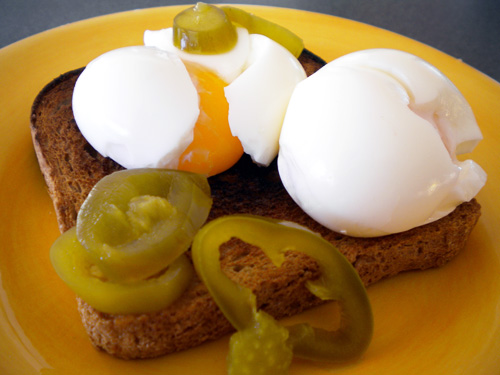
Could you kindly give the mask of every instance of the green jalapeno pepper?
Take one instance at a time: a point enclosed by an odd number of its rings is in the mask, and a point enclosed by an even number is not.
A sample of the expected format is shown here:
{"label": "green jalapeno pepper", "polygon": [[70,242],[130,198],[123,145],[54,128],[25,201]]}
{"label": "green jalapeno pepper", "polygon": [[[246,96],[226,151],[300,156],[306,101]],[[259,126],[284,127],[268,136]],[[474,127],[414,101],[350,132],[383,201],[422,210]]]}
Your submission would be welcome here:
{"label": "green jalapeno pepper", "polygon": [[190,261],[183,253],[190,245],[195,234],[205,221],[211,206],[210,188],[206,177],[192,173],[159,169],[137,169],[116,172],[104,178],[96,184],[80,209],[75,227],[64,233],[55,241],[50,252],[51,261],[58,275],[84,300],[99,311],[116,314],[140,313],[158,310],[170,304],[184,292],[194,274]]}
{"label": "green jalapeno pepper", "polygon": [[104,178],[96,184],[83,204],[77,218],[77,235],[80,242],[87,250],[89,258],[100,270],[108,280],[115,282],[128,282],[145,279],[159,272],[186,250],[188,249],[195,234],[206,220],[211,206],[210,188],[206,177],[192,173],[159,169],[134,169],[116,172]]}
{"label": "green jalapeno pepper", "polygon": [[215,54],[227,52],[233,48],[237,41],[237,36],[236,29],[223,11],[217,7],[199,1],[195,6],[187,9],[180,13],[174,18],[173,27],[173,42],[176,47],[186,52],[198,54]]}
{"label": "green jalapeno pepper", "polygon": [[304,49],[304,44],[301,38],[286,28],[233,6],[223,6],[219,8],[199,1],[196,5],[181,12],[174,18],[173,27],[173,42],[176,47],[187,52],[197,54],[215,54],[227,52],[233,48],[237,42],[237,35],[234,23],[247,29],[249,33],[264,35],[285,47],[297,58]]}
{"label": "green jalapeno pepper", "polygon": [[57,274],[72,290],[91,306],[102,312],[116,314],[131,314],[155,311],[167,306],[175,300],[182,294],[194,275],[194,271],[188,258],[183,254],[175,260],[160,274],[155,277],[128,284],[114,283],[107,280],[89,258],[86,250],[79,242],[76,235],[76,229],[72,228],[60,236],[51,247],[50,254],[51,261]]}
{"label": "green jalapeno pepper", "polygon": [[[209,290],[218,306],[233,326],[239,331],[231,338],[230,361],[229,367],[232,374],[260,371],[268,371],[267,373],[286,373],[286,368],[291,360],[291,352],[299,356],[314,360],[331,361],[342,361],[352,359],[362,354],[368,346],[373,332],[373,320],[370,304],[364,287],[354,268],[336,248],[318,235],[301,228],[271,219],[245,215],[235,215],[217,219],[205,225],[195,237],[192,247],[192,255],[196,271]],[[320,279],[308,282],[307,286],[312,293],[325,300],[337,300],[342,310],[340,328],[336,331],[332,332],[312,327],[308,324],[300,324],[284,329],[265,313],[257,310],[255,297],[251,291],[233,282],[222,272],[219,261],[219,246],[233,237],[237,237],[246,242],[261,248],[276,266],[280,266],[284,259],[284,253],[289,250],[302,252],[314,258],[319,264],[321,274]],[[272,362],[265,365],[262,358],[266,358]]]}

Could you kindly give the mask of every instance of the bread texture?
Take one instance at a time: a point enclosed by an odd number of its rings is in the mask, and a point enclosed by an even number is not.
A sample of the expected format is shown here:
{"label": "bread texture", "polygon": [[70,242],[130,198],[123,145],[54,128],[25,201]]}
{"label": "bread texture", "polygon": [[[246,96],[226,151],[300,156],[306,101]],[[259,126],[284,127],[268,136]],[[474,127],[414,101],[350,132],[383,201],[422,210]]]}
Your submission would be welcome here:
{"label": "bread texture", "polygon": [[[366,286],[404,271],[425,269],[442,266],[462,250],[480,215],[480,205],[474,200],[464,203],[449,215],[437,221],[402,233],[376,238],[354,238],[330,231],[316,222],[303,212],[288,195],[281,182],[275,162],[266,168],[256,166],[245,156],[229,170],[209,179],[213,198],[213,206],[208,220],[229,214],[246,213],[293,221],[319,233],[338,248],[354,266]],[[56,212],[61,233],[75,225],[78,210],[93,186],[104,176],[123,168],[111,160],[100,155],[86,141],[79,131],[74,120],[71,105],[73,87],[82,68],[62,75],[47,85],[36,98],[32,108],[31,127],[34,146]],[[127,359],[154,357],[190,348],[221,337],[233,330],[210,296],[205,286],[196,277],[182,296],[171,305],[160,311],[142,314],[115,315],[99,312],[77,297],[77,303],[83,324],[93,345],[117,357]],[[258,306],[277,318],[293,315],[323,302],[306,290],[305,283],[319,276],[318,266],[315,261],[302,254],[291,252],[286,253],[284,264],[277,269],[261,250],[234,238],[221,247],[221,262],[223,271],[235,281],[253,290],[257,297]],[[309,76],[325,64],[323,60],[306,50],[299,59]]]}

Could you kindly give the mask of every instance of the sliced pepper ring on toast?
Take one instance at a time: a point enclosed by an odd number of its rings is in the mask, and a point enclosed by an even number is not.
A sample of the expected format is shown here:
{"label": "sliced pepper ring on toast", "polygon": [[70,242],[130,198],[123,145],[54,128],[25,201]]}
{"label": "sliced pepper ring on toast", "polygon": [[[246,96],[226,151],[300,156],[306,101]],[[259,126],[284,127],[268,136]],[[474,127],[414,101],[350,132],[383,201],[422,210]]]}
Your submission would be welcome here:
{"label": "sliced pepper ring on toast", "polygon": [[181,254],[188,249],[197,231],[206,221],[212,202],[209,185],[206,177],[194,173],[171,170],[147,168],[145,169],[130,169],[116,172],[101,179],[94,187],[83,204],[78,214],[76,227],[78,239],[87,250],[90,257],[108,279],[117,282],[129,282],[144,279],[158,273]]}
{"label": "sliced pepper ring on toast", "polygon": [[[342,310],[340,328],[333,332],[315,328],[305,323],[289,327],[285,345],[291,347],[296,355],[310,359],[326,361],[341,361],[356,358],[364,352],[370,343],[373,332],[373,319],[370,304],[364,287],[354,268],[336,248],[317,234],[302,228],[272,219],[247,215],[234,215],[220,218],[206,224],[195,237],[192,247],[192,253],[195,269],[221,310],[234,327],[241,332],[248,330],[262,330],[263,325],[272,325],[267,317],[262,317],[263,313],[256,308],[256,298],[252,291],[231,281],[221,270],[219,246],[235,237],[261,248],[277,267],[283,263],[285,251],[297,251],[305,253],[317,261],[322,271],[319,279],[308,282],[307,286],[310,291],[321,299],[338,301]],[[272,347],[276,342],[276,337],[283,336],[277,328],[271,328],[269,333],[257,333],[262,341],[267,341]],[[248,366],[261,365],[260,359]],[[238,358],[238,354],[232,353],[229,358]],[[242,351],[251,350],[243,345]],[[269,355],[276,355],[276,349],[273,350]],[[288,358],[284,351],[283,358]]]}
{"label": "sliced pepper ring on toast", "polygon": [[156,277],[128,284],[115,283],[105,279],[89,258],[86,251],[77,239],[76,229],[72,228],[61,235],[55,242],[51,248],[50,255],[51,261],[59,277],[81,298],[99,311],[112,314],[134,314],[160,310],[175,301],[185,290],[194,276],[194,271],[188,258],[183,254],[179,257],[160,274]]}

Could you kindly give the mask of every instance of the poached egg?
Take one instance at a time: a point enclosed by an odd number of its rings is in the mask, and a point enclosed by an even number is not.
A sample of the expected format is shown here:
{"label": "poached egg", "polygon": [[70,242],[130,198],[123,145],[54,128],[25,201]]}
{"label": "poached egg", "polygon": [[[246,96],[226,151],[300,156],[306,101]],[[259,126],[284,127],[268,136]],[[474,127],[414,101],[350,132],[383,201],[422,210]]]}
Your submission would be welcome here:
{"label": "poached egg", "polygon": [[279,142],[278,169],[285,188],[301,208],[319,223],[333,230],[347,235],[369,237],[401,232],[439,219],[454,210],[457,205],[474,197],[486,182],[486,173],[472,160],[458,161],[457,154],[471,151],[482,137],[470,106],[454,85],[436,68],[419,58],[406,52],[386,49],[374,49],[352,53],[331,62],[319,71],[297,85],[289,104]]}
{"label": "poached egg", "polygon": [[147,30],[144,35],[144,43],[148,46],[153,46],[162,50],[174,53],[184,60],[199,64],[213,71],[228,82],[228,86],[224,90],[229,106],[229,125],[232,135],[236,136],[241,142],[245,153],[249,154],[254,162],[267,167],[278,154],[280,131],[290,97],[297,83],[306,78],[306,74],[301,64],[287,49],[266,36],[258,34],[249,34],[245,28],[237,28],[238,42],[233,49],[225,53],[214,55],[206,55],[187,53],[179,50],[173,43],[173,28],[155,31]]}

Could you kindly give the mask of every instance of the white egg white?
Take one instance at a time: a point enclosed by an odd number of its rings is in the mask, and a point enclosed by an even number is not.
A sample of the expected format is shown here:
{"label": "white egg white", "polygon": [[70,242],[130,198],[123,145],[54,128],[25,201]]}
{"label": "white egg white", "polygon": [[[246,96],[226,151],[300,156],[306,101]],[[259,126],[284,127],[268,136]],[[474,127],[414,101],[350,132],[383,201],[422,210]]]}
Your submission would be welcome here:
{"label": "white egg white", "polygon": [[468,105],[449,80],[427,63],[402,51],[370,50],[346,56],[332,62],[312,76],[298,84],[292,96],[281,132],[278,168],[285,187],[295,201],[314,219],[332,230],[353,236],[371,237],[401,232],[441,218],[451,212],[457,205],[474,197],[486,182],[486,175],[479,165],[470,160],[459,162],[455,156],[456,151],[470,150],[482,137]]}
{"label": "white egg white", "polygon": [[126,168],[155,167],[176,168],[180,155],[193,140],[193,129],[199,115],[199,101],[198,94],[184,65],[177,55],[143,46],[121,48],[105,53],[89,63],[76,82],[73,97],[73,111],[76,122],[81,132],[90,144],[103,156],[108,156]]}
{"label": "white egg white", "polygon": [[[439,131],[445,143],[451,154],[455,155],[471,152],[482,138],[482,134],[469,104],[453,83],[435,67],[417,56],[402,51],[390,49],[371,49],[348,54],[337,59],[331,66],[358,66],[382,71],[394,78],[405,88],[412,99],[411,109],[420,116],[425,118],[435,126],[439,127]],[[402,70],[400,66],[406,66]]]}
{"label": "white egg white", "polygon": [[232,134],[240,139],[245,153],[249,154],[256,163],[262,165],[269,165],[278,153],[280,131],[290,98],[296,85],[306,77],[303,67],[293,55],[282,46],[267,37],[257,34],[250,35],[251,43],[251,51],[245,71],[229,85],[225,89],[225,94],[229,104],[229,123]]}

